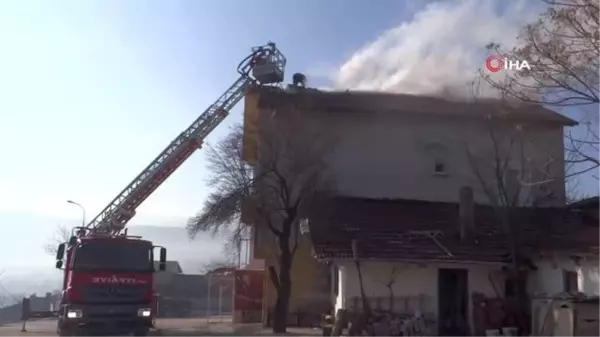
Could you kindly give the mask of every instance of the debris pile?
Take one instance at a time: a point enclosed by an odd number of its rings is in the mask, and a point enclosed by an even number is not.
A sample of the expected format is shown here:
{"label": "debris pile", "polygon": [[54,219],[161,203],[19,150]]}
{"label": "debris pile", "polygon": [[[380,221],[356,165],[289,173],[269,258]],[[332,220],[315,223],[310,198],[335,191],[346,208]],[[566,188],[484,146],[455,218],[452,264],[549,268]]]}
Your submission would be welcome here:
{"label": "debris pile", "polygon": [[[357,313],[351,313],[347,312],[336,315],[336,321],[342,320],[334,325],[342,324],[341,329],[333,329],[332,335],[365,336],[432,336],[437,333],[435,316],[432,314],[423,314],[418,311],[411,314],[403,314],[386,311],[377,310],[367,317],[363,312]],[[343,328],[347,328],[347,334],[342,333]]]}

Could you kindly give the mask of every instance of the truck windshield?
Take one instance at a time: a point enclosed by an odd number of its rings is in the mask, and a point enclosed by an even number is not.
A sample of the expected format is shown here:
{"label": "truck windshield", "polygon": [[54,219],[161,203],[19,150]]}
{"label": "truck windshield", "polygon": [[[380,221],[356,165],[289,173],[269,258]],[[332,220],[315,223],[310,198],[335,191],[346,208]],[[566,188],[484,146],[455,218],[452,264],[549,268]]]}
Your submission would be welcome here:
{"label": "truck windshield", "polygon": [[134,243],[126,241],[118,242],[96,241],[98,242],[86,242],[76,248],[74,254],[74,260],[72,266],[74,270],[99,270],[122,271],[152,271],[153,267],[152,246],[139,242]]}

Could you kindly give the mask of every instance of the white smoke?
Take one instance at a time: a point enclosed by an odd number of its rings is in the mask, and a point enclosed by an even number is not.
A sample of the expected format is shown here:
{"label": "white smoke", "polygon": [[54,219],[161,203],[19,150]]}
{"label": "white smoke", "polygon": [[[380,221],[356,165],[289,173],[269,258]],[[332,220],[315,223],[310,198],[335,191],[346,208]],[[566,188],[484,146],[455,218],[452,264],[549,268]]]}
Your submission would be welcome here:
{"label": "white smoke", "polygon": [[[369,42],[351,56],[333,75],[332,81],[334,89],[372,90],[414,94],[437,94],[470,95],[472,91],[469,85],[476,76],[477,70],[484,67],[486,52],[485,46],[493,41],[501,44],[506,49],[516,45],[516,37],[524,25],[535,20],[543,8],[540,1],[522,0],[450,0],[431,3],[413,16],[412,20],[403,22],[385,32],[373,41]],[[482,87],[484,96],[492,91]]]}

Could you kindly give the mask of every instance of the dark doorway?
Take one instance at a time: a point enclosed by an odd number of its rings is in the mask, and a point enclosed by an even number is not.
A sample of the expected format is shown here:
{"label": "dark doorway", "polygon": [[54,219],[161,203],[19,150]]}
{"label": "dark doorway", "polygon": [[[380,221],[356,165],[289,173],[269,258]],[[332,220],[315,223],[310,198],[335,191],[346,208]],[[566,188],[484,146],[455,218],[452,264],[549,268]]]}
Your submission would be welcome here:
{"label": "dark doorway", "polygon": [[439,335],[446,336],[463,336],[471,334],[468,327],[468,271],[465,269],[439,269],[438,276],[438,321]]}

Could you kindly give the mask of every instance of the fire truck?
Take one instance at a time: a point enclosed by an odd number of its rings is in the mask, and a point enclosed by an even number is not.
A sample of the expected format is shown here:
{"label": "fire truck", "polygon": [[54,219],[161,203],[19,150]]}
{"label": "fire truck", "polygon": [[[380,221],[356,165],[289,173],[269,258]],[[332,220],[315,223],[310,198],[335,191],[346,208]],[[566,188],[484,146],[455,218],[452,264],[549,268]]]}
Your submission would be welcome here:
{"label": "fire truck", "polygon": [[[94,218],[86,226],[74,227],[70,240],[57,246],[56,268],[63,270],[64,274],[58,320],[57,332],[59,336],[79,335],[97,332],[104,334],[133,334],[139,336],[145,336],[153,326],[156,310],[153,272],[164,271],[166,262],[166,249],[141,238],[127,235],[126,224],[135,214],[137,208],[153,192],[197,149],[201,148],[203,141],[219,124],[242,98],[248,86],[279,86],[283,80],[286,59],[273,42],[253,48],[251,52],[238,66],[239,78],[185,130],[180,134],[120,193]],[[160,252],[156,268],[154,254]]]}

